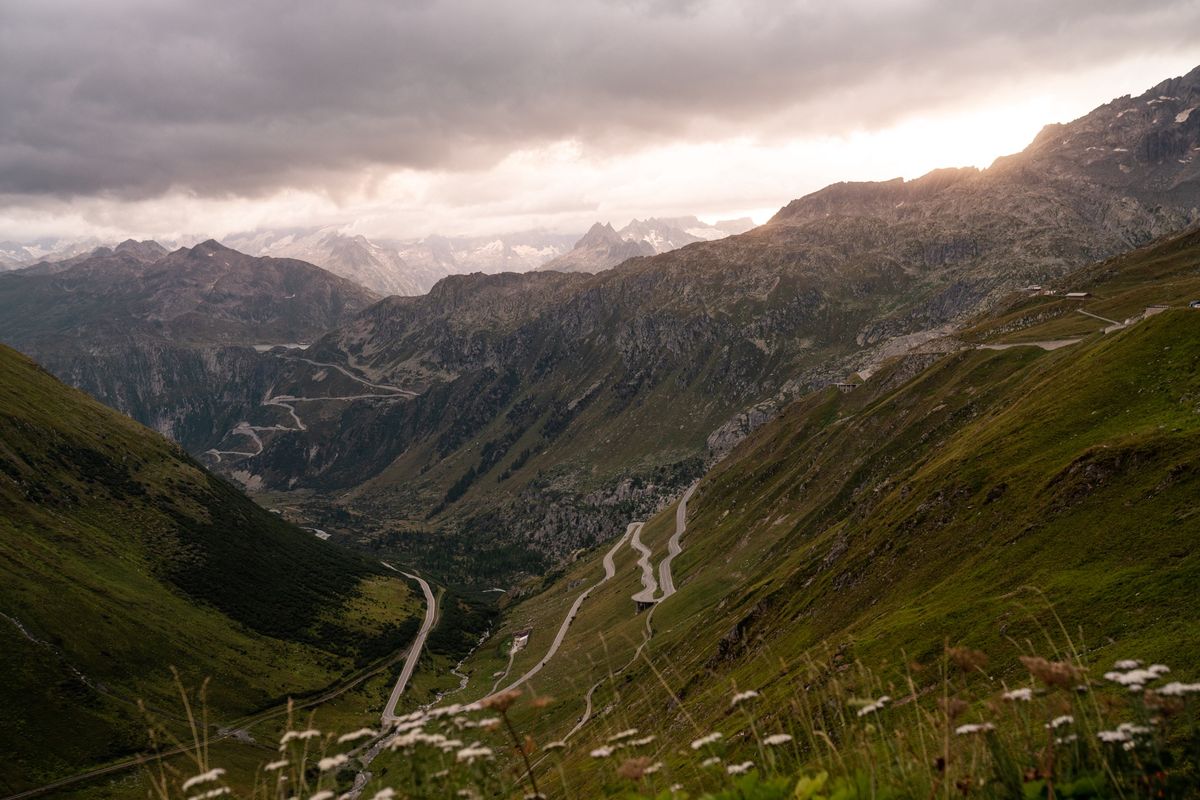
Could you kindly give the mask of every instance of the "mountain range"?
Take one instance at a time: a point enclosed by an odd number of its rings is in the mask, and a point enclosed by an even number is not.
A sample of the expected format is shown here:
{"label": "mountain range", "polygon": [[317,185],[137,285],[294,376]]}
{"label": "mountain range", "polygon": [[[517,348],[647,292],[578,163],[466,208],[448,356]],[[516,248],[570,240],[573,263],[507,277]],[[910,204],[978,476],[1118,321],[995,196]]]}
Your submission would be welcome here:
{"label": "mountain range", "polygon": [[596,273],[609,269],[631,258],[660,254],[701,241],[713,241],[729,235],[743,233],[754,227],[753,221],[748,218],[720,222],[710,225],[694,217],[634,219],[618,232],[610,223],[597,223],[567,252],[543,264],[539,269],[556,271]]}
{"label": "mountain range", "polygon": [[[1155,87],[1139,98],[1122,97],[1069,124],[1048,126],[1024,152],[1000,159],[988,169],[942,169],[916,180],[834,185],[786,205],[769,223],[739,235],[634,260],[593,276],[542,271],[521,275],[451,276],[421,298],[387,298],[311,346],[307,358],[340,365],[362,379],[419,393],[404,403],[377,399],[317,403],[320,422],[267,440],[262,452],[239,463],[236,470],[271,488],[303,488],[350,515],[377,541],[417,542],[416,533],[439,532],[438,557],[457,564],[480,543],[501,540],[553,559],[615,534],[631,510],[652,508],[801,392],[834,382],[933,338],[1029,283],[1043,282],[1200,221],[1200,118],[1183,113],[1200,102],[1200,70]],[[280,393],[315,398],[317,366],[276,386]]]}
{"label": "mountain range", "polygon": [[[225,339],[181,353],[154,346],[106,358],[92,341],[69,354],[47,353],[79,337],[63,326],[53,349],[20,339],[56,373],[184,443],[190,451],[256,490],[302,491],[311,513],[330,515],[365,540],[467,575],[479,544],[508,548],[486,566],[499,572],[538,568],[617,532],[630,512],[650,510],[798,395],[845,377],[934,338],[1028,283],[1044,282],[1200,220],[1200,115],[1186,113],[1200,102],[1200,70],[1158,85],[1140,97],[1121,97],[1068,124],[1047,126],[1029,147],[984,169],[946,169],[909,181],[836,184],[788,204],[766,224],[745,233],[628,261],[594,275],[542,271],[514,274],[448,276],[420,297],[391,297],[327,324],[332,330],[306,350],[256,354]],[[262,428],[253,446],[241,423]],[[288,411],[277,398],[303,398]]]}

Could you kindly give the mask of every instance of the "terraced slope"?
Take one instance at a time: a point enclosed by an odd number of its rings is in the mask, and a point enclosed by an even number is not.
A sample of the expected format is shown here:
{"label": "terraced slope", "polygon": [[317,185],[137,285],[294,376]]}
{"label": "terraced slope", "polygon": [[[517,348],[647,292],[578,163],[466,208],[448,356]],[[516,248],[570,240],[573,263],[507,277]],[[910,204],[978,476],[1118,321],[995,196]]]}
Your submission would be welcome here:
{"label": "terraced slope", "polygon": [[223,724],[296,695],[323,689],[357,668],[409,645],[421,607],[404,581],[388,576],[380,565],[327,544],[262,509],[191,460],[179,447],[59,382],[13,350],[0,346],[0,720],[0,793],[6,794],[138,752],[145,747],[145,720],[136,705],[142,699],[169,721],[181,713],[169,668],[176,667],[189,687],[210,677],[209,710],[213,724]]}
{"label": "terraced slope", "polygon": [[[567,767],[599,776],[586,751],[616,731],[657,719],[658,757],[671,759],[680,744],[709,729],[740,730],[729,704],[731,686],[761,690],[767,710],[794,696],[792,669],[811,651],[833,652],[835,666],[860,658],[900,681],[905,663],[913,663],[919,689],[941,680],[934,665],[947,641],[1010,656],[998,664],[1014,664],[1016,652],[1047,651],[1063,638],[1046,604],[1051,602],[1089,659],[1102,663],[1130,657],[1165,660],[1192,673],[1200,662],[1200,630],[1194,586],[1200,570],[1200,312],[1175,307],[1117,331],[1050,351],[1032,345],[994,351],[967,346],[952,353],[894,360],[853,391],[826,390],[808,395],[754,434],[702,480],[690,502],[683,551],[672,563],[676,593],[656,606],[644,659],[634,655],[649,633],[630,596],[640,587],[639,553],[625,547],[616,562],[616,576],[587,597],[554,659],[530,683],[560,701],[521,722],[547,741],[576,729]],[[471,667],[473,692],[486,694],[498,644],[516,630],[533,627],[528,646],[515,658],[513,673],[541,657],[577,586],[605,574],[599,551],[575,564],[545,592],[517,605]],[[1135,290],[1151,298],[1197,278],[1200,247],[1194,236],[1173,240],[1071,276],[1073,281],[1093,280],[1098,302]],[[673,506],[647,522],[642,537],[657,564],[668,555],[675,514]],[[999,666],[994,680],[1019,678]]]}

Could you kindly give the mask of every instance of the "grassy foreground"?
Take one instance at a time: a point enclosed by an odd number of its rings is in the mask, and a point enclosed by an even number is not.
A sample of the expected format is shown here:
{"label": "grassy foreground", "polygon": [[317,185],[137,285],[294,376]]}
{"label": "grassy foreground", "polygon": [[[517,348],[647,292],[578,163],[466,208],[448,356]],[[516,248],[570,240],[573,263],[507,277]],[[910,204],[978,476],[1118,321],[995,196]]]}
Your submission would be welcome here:
{"label": "grassy foreground", "polygon": [[[1092,665],[1061,628],[1050,635],[1063,646],[1056,657],[1019,656],[1020,678],[1011,685],[997,678],[987,654],[967,647],[949,647],[932,667],[938,674],[932,683],[910,671],[898,682],[830,653],[780,665],[789,693],[768,703],[760,691],[728,689],[726,718],[718,725],[698,726],[682,704],[676,710],[695,726],[689,742],[675,742],[660,718],[620,728],[610,720],[589,744],[539,740],[518,727],[521,711],[535,719],[555,701],[512,690],[469,704],[445,705],[408,714],[390,729],[329,732],[295,723],[281,735],[276,756],[260,764],[254,788],[234,793],[218,757],[206,757],[203,748],[186,768],[157,764],[149,774],[159,800],[237,796],[326,800],[354,795],[379,800],[457,797],[580,797],[841,800],[876,798],[1130,798],[1191,797],[1200,794],[1196,757],[1200,754],[1200,684],[1178,679],[1168,666],[1125,659],[1107,668]],[[365,753],[374,755],[371,772],[362,773]]]}

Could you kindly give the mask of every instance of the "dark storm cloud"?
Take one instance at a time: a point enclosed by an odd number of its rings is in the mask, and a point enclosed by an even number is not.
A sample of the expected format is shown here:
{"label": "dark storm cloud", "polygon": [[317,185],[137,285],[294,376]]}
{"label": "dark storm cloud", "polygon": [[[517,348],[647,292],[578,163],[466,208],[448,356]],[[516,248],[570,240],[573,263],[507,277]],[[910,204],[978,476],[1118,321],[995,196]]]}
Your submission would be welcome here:
{"label": "dark storm cloud", "polygon": [[989,0],[816,2],[667,0],[354,0],[341,2],[113,0],[3,0],[0,14],[0,195],[148,197],[174,187],[204,195],[254,195],[286,186],[337,188],[373,167],[456,169],[484,164],[518,147],[570,137],[613,152],[670,137],[705,139],[728,135],[789,135],[884,124],[909,109],[955,102],[999,79],[1191,44],[1200,25],[1200,2],[1128,0]]}

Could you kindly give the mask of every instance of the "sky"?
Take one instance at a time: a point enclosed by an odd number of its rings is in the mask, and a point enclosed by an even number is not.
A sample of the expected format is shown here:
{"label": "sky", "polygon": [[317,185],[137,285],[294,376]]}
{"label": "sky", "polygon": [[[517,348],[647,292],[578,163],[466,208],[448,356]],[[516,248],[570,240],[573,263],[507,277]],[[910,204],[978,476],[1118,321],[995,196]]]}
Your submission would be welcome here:
{"label": "sky", "polygon": [[597,219],[621,225],[633,217],[693,214],[710,221],[747,215],[761,223],[786,202],[835,181],[914,178],[935,167],[979,165],[1023,148],[1046,123],[1068,121],[1119,95],[1136,94],[1200,64],[1200,0],[510,0],[344,0],[334,3],[281,0],[0,0],[0,240],[63,237],[195,239],[257,229],[335,225],[376,238],[415,238],[433,233],[482,235],[539,228],[581,232]]}

